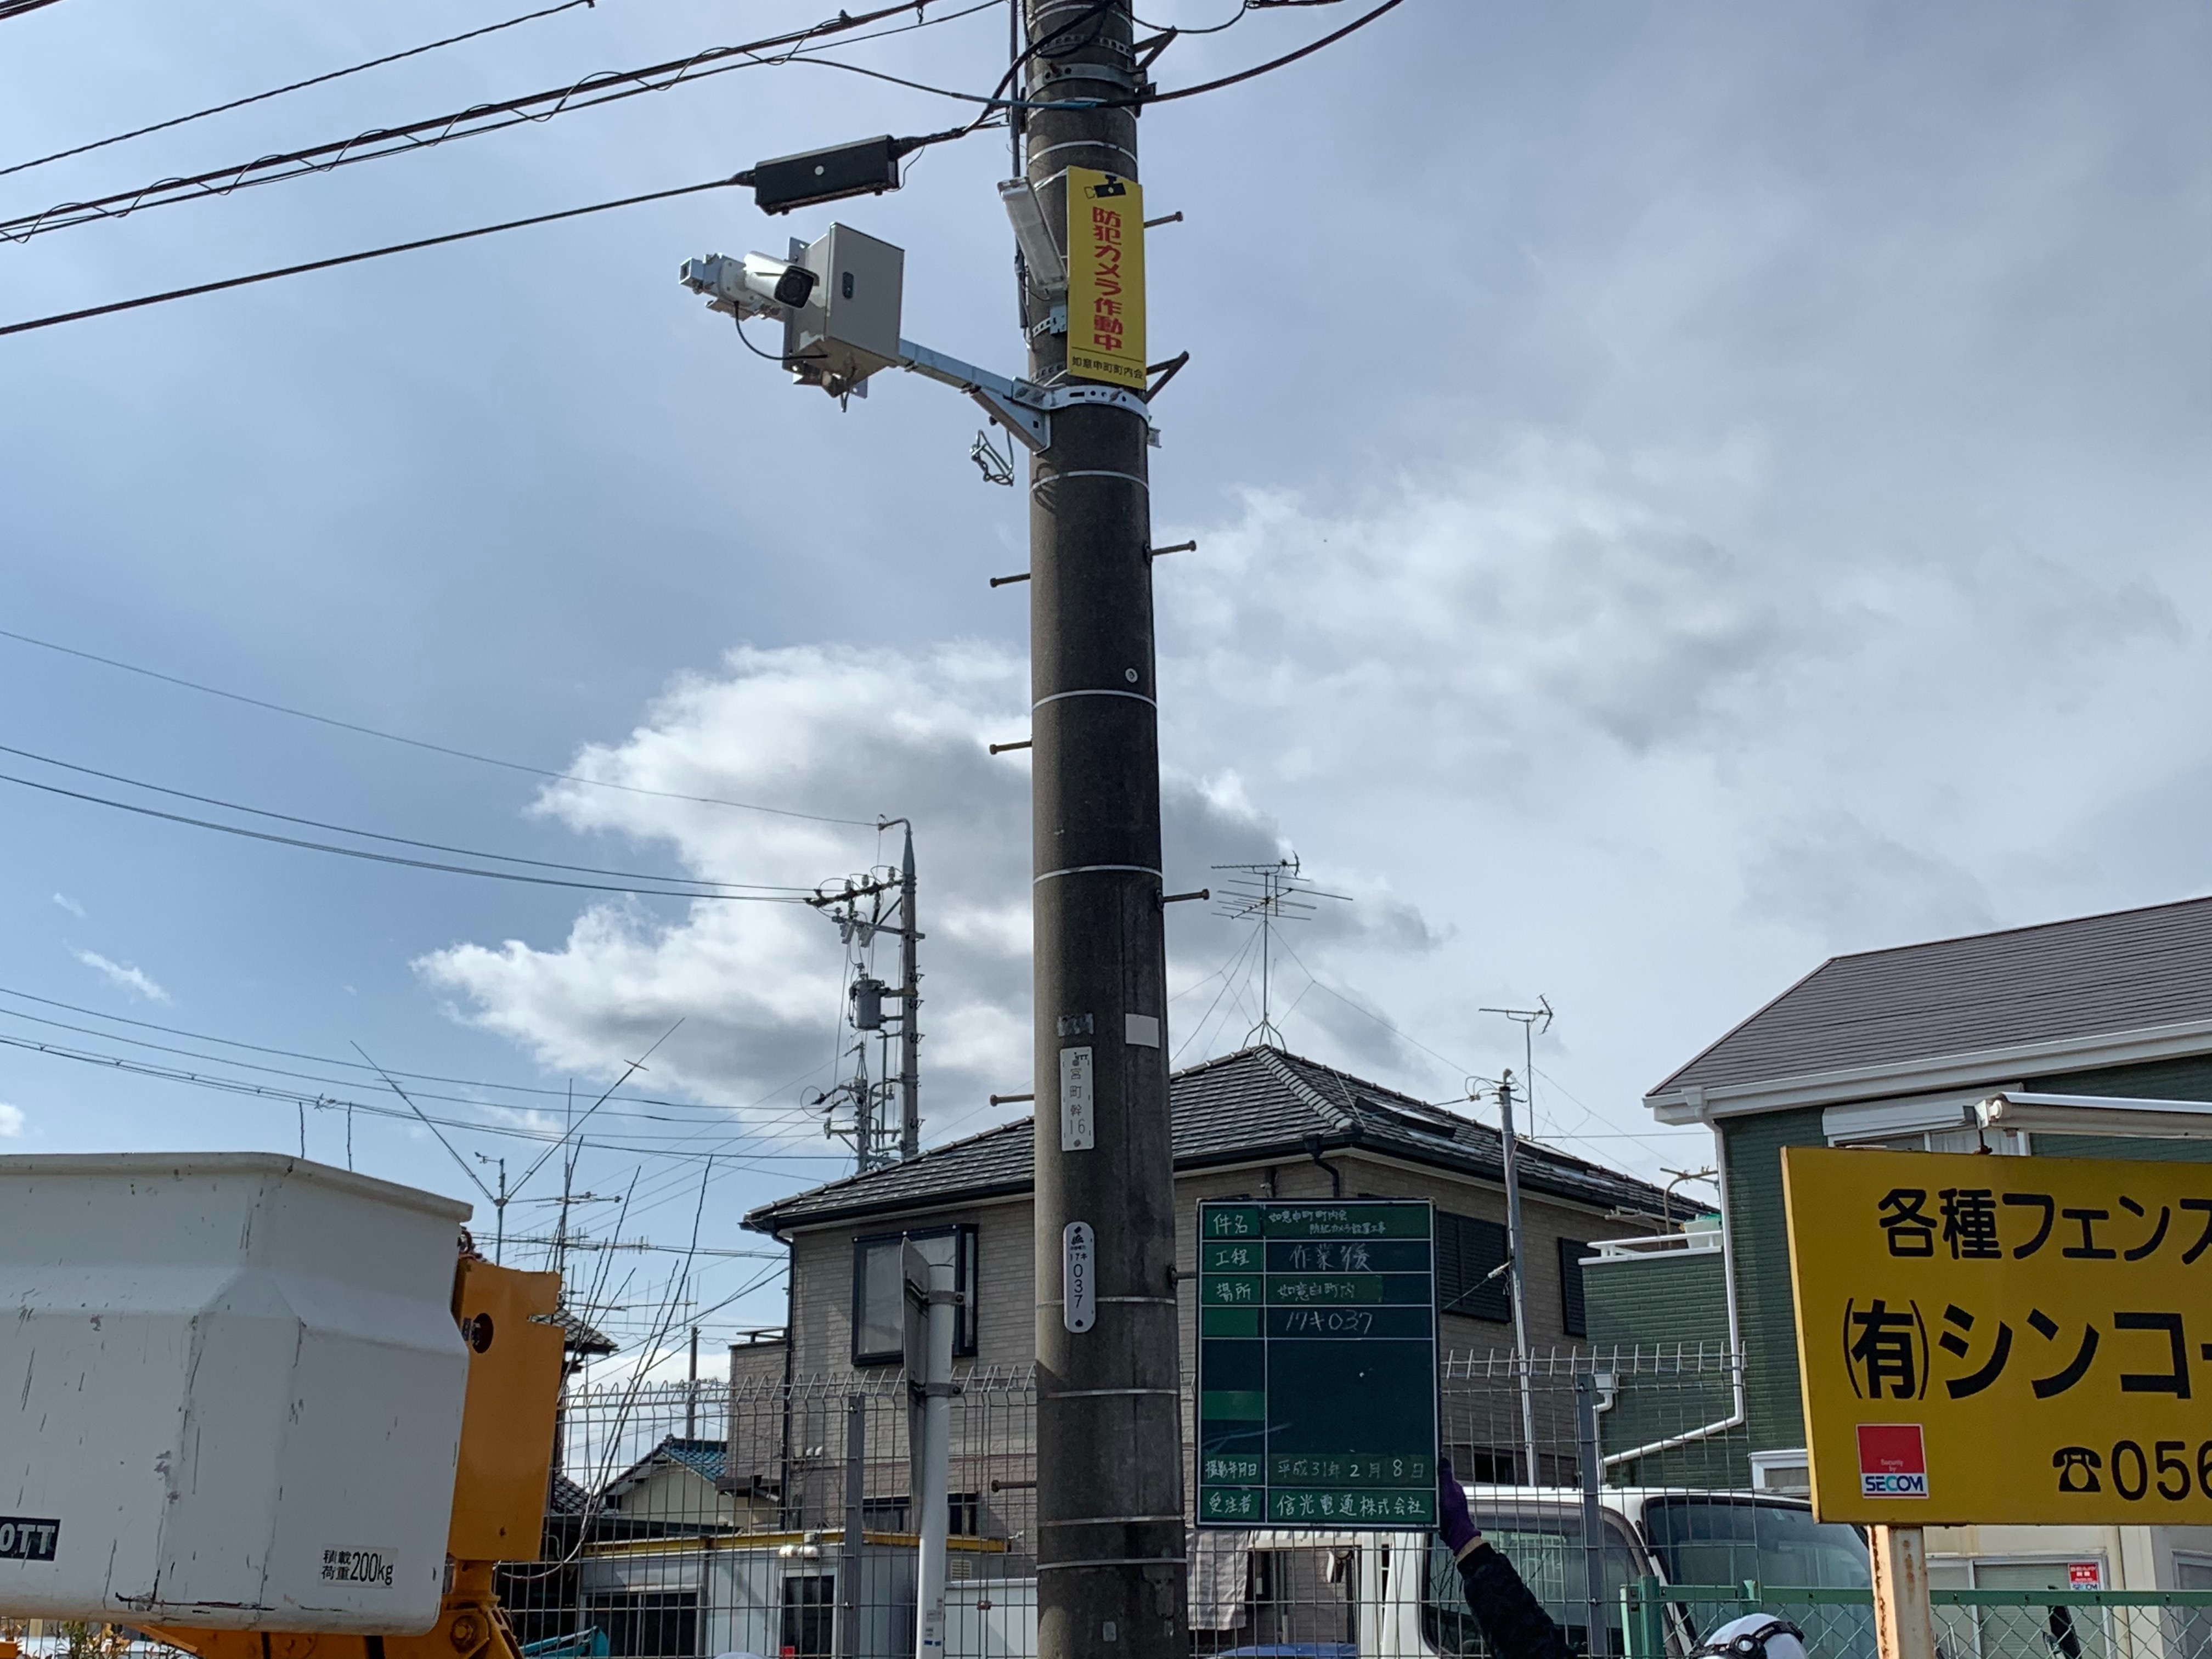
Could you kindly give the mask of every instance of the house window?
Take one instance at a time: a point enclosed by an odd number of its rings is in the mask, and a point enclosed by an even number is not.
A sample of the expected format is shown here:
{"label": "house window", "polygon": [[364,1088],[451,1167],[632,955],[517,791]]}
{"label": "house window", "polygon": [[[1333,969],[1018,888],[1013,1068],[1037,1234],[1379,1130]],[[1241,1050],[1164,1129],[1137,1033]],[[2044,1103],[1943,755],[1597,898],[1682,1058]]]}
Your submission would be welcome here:
{"label": "house window", "polygon": [[900,1245],[908,1239],[932,1264],[951,1264],[954,1269],[955,1288],[963,1299],[955,1310],[955,1355],[965,1358],[976,1353],[977,1311],[973,1304],[976,1277],[976,1229],[971,1225],[957,1225],[858,1238],[854,1243],[853,1328],[853,1360],[855,1364],[898,1364],[903,1360],[904,1307]]}
{"label": "house window", "polygon": [[1562,1328],[1565,1334],[1577,1337],[1586,1337],[1587,1328],[1583,1258],[1591,1253],[1588,1243],[1562,1237],[1557,1240],[1562,1292]]}
{"label": "house window", "polygon": [[1505,1227],[1498,1223],[1438,1211],[1436,1217],[1437,1288],[1439,1310],[1498,1322],[1509,1322],[1511,1316],[1508,1275],[1498,1271],[1507,1259]]}
{"label": "house window", "polygon": [[[863,1504],[863,1527],[865,1531],[908,1534],[912,1529],[912,1504],[908,1495],[865,1498]],[[976,1536],[981,1534],[981,1504],[980,1494],[955,1492],[948,1494],[948,1531],[954,1536]]]}
{"label": "house window", "polygon": [[834,1652],[835,1618],[835,1577],[830,1573],[787,1576],[782,1582],[781,1650],[786,1659],[830,1659]]}

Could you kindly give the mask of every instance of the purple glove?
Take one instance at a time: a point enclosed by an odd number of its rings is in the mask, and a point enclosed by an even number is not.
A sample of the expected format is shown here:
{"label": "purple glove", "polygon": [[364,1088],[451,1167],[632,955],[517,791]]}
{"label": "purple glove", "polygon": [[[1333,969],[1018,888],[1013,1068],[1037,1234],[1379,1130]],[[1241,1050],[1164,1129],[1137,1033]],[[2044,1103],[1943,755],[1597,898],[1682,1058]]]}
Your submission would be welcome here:
{"label": "purple glove", "polygon": [[1474,1522],[1468,1510],[1465,1492],[1455,1475],[1449,1460],[1443,1460],[1439,1466],[1438,1533],[1443,1542],[1455,1557],[1482,1536],[1480,1529]]}

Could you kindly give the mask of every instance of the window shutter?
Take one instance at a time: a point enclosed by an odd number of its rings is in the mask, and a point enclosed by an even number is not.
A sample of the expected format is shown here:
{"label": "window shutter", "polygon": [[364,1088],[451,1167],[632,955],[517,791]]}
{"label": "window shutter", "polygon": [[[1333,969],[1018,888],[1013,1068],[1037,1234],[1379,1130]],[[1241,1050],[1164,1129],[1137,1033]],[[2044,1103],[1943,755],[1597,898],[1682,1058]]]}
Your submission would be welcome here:
{"label": "window shutter", "polygon": [[1506,1275],[1488,1276],[1506,1260],[1506,1231],[1502,1224],[1439,1212],[1437,1218],[1438,1304],[1441,1311],[1498,1322],[1510,1322],[1510,1297]]}
{"label": "window shutter", "polygon": [[1590,1252],[1588,1243],[1563,1237],[1557,1239],[1562,1291],[1562,1327],[1567,1335],[1587,1337],[1585,1293],[1582,1259]]}

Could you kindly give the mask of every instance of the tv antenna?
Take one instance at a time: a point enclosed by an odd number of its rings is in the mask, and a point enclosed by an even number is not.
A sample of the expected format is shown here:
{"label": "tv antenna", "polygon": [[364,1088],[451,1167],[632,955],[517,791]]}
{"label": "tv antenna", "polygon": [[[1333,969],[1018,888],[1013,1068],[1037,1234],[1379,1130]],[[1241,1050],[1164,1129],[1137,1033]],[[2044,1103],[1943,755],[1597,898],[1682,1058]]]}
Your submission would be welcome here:
{"label": "tv antenna", "polygon": [[1247,1031],[1243,1046],[1285,1047],[1281,1030],[1272,1022],[1272,928],[1283,921],[1308,921],[1319,907],[1310,901],[1322,898],[1349,902],[1351,896],[1321,890],[1302,876],[1299,859],[1293,854],[1268,863],[1213,865],[1213,870],[1228,872],[1228,878],[1218,884],[1221,906],[1215,914],[1233,921],[1258,919],[1261,931],[1261,1012],[1259,1022]]}

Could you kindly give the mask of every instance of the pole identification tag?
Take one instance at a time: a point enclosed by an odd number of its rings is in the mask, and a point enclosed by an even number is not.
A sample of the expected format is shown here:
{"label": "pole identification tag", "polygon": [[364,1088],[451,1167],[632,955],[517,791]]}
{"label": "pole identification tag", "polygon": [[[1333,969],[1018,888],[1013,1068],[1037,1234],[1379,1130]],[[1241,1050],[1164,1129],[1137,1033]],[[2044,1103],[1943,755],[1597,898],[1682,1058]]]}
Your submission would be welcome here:
{"label": "pole identification tag", "polygon": [[1093,1149],[1095,1143],[1095,1098],[1093,1049],[1089,1047],[1063,1048],[1060,1053],[1060,1148],[1064,1152]]}
{"label": "pole identification tag", "polygon": [[1063,1316],[1066,1330],[1077,1334],[1087,1333],[1095,1324],[1097,1297],[1095,1278],[1095,1233],[1090,1223],[1073,1220],[1063,1228]]}

